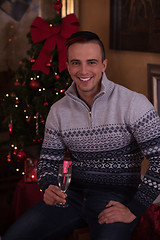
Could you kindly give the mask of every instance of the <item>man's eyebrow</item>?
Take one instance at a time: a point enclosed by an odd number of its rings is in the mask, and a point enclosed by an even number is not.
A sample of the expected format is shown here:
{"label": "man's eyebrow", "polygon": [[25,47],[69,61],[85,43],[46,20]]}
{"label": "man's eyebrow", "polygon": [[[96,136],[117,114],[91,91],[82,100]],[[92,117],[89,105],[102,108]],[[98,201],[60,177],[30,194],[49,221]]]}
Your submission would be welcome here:
{"label": "man's eyebrow", "polygon": [[90,61],[88,62],[93,61],[98,62],[98,60],[96,59],[89,59],[86,61]]}
{"label": "man's eyebrow", "polygon": [[77,62],[81,60],[76,59],[72,59],[71,61],[70,59],[70,62],[74,62],[77,61]]}

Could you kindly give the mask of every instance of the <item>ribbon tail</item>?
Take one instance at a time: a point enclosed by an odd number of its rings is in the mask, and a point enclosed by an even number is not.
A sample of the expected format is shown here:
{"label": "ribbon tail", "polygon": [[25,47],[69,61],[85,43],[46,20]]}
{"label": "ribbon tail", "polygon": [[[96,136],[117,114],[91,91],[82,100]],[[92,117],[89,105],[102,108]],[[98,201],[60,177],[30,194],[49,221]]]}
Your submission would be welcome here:
{"label": "ribbon tail", "polygon": [[44,44],[44,46],[43,46],[41,51],[36,61],[32,67],[32,70],[39,71],[40,71],[48,75],[50,71],[49,67],[46,66],[46,65],[51,59],[51,50],[55,48],[55,39],[51,38],[53,39],[48,39]]}

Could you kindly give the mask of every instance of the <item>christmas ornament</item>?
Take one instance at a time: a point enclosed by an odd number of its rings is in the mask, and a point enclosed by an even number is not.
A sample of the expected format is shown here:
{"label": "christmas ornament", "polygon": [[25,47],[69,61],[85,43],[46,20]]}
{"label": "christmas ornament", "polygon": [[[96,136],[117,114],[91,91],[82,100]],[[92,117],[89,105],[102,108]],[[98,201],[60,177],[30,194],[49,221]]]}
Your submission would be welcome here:
{"label": "christmas ornament", "polygon": [[11,162],[11,153],[9,152],[7,156],[7,161],[10,162]]}
{"label": "christmas ornament", "polygon": [[47,66],[45,67],[49,67],[47,68],[51,67],[51,61],[45,65]]}
{"label": "christmas ornament", "polygon": [[43,104],[46,108],[49,104],[46,100]]}
{"label": "christmas ornament", "polygon": [[30,83],[30,87],[34,90],[35,90],[40,87],[40,82],[37,80],[31,80]]}
{"label": "christmas ornament", "polygon": [[28,155],[24,152],[26,151],[21,150],[17,150],[16,157],[16,158],[18,162],[22,162],[26,160],[27,156]]}
{"label": "christmas ornament", "polygon": [[58,15],[60,12],[61,7],[62,9],[62,4],[60,0],[58,0],[54,3],[54,7]]}
{"label": "christmas ornament", "polygon": [[54,76],[56,80],[59,80],[60,78],[61,77],[57,74],[54,75]]}
{"label": "christmas ornament", "polygon": [[16,95],[13,91],[11,94],[11,97],[16,97]]}
{"label": "christmas ornament", "polygon": [[17,78],[15,82],[14,81],[14,86],[16,86],[16,87],[20,85],[19,81],[18,80]]}
{"label": "christmas ornament", "polygon": [[29,123],[31,119],[30,117],[26,116],[26,122]]}
{"label": "christmas ornament", "polygon": [[13,124],[12,119],[9,124],[9,134],[11,138],[13,135]]}
{"label": "christmas ornament", "polygon": [[40,123],[44,125],[45,123],[45,121],[42,117]]}
{"label": "christmas ornament", "polygon": [[25,172],[25,176],[24,178],[25,182],[36,182],[37,180],[37,161],[38,163],[37,159],[31,158],[27,158],[25,161],[24,166]]}
{"label": "christmas ornament", "polygon": [[34,57],[33,59],[32,57],[30,60],[31,63],[34,63],[35,61]]}
{"label": "christmas ornament", "polygon": [[50,69],[46,66],[46,63],[49,63],[51,56],[51,51],[57,46],[59,62],[59,72],[61,72],[66,69],[67,55],[66,48],[65,43],[66,45],[66,39],[68,39],[71,35],[72,34],[78,31],[79,26],[79,22],[77,18],[74,14],[70,14],[63,18],[60,26],[50,27],[50,26],[46,21],[39,17],[36,17],[31,26],[31,27],[30,31],[33,43],[37,43],[42,41],[45,40],[45,42],[39,55],[36,61],[32,67],[32,70],[41,71],[45,73],[45,74],[49,74]]}

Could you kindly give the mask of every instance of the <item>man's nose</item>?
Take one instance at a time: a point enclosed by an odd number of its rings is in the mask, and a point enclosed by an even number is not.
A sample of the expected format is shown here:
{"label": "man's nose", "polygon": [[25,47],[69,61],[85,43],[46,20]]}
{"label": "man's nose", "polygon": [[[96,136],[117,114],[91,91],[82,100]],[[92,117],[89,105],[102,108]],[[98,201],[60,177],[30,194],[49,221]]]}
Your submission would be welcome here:
{"label": "man's nose", "polygon": [[87,66],[84,62],[82,65],[81,63],[81,67],[80,71],[83,75],[87,73]]}

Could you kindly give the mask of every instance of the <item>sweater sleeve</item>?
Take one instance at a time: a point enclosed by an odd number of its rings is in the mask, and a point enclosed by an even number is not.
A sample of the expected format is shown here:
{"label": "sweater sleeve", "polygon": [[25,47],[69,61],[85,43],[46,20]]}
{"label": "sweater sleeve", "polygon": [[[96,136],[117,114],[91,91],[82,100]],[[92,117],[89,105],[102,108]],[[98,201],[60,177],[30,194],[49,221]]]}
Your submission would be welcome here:
{"label": "sweater sleeve", "polygon": [[46,121],[45,131],[44,138],[41,151],[40,158],[38,165],[37,172],[37,176],[40,187],[44,193],[46,187],[47,189],[50,184],[54,185],[57,185],[57,180],[59,163],[64,159],[65,151],[66,153],[66,148],[63,142],[61,137],[61,133],[57,126],[58,126],[56,119],[51,109]]}
{"label": "sweater sleeve", "polygon": [[139,145],[140,148],[144,156],[149,160],[150,164],[149,168],[144,177],[140,185],[139,186],[138,190],[132,200],[128,204],[129,209],[137,216],[141,215],[145,209],[149,207],[160,193],[160,119],[156,111],[150,102],[144,96],[140,95],[133,102],[130,114],[131,131]]}

